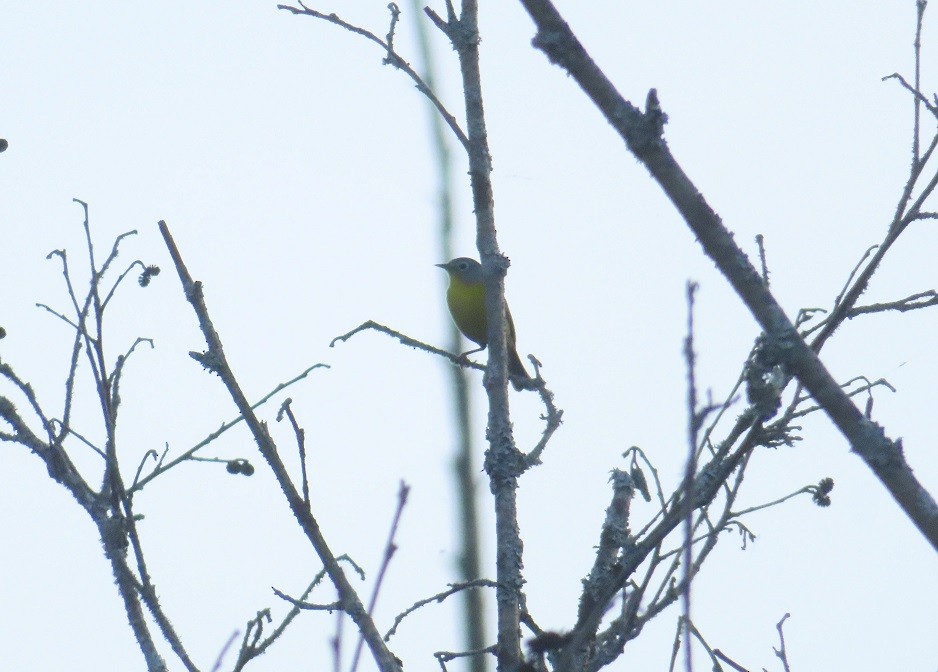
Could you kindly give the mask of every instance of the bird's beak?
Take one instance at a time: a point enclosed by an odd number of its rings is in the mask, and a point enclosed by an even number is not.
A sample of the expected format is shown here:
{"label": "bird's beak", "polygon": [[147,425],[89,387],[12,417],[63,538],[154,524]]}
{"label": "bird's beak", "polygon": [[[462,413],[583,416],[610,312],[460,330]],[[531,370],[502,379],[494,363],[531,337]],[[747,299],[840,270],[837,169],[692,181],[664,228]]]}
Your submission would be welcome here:
{"label": "bird's beak", "polygon": [[442,268],[445,270],[448,264],[442,263],[438,264],[435,264],[436,267]]}

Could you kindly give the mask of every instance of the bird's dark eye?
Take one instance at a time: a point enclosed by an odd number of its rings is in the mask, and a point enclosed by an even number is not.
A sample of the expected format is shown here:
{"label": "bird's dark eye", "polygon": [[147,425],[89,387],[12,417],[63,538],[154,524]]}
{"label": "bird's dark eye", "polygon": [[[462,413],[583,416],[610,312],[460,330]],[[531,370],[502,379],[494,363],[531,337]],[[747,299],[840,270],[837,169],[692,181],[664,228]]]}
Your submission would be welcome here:
{"label": "bird's dark eye", "polygon": [[459,267],[460,270],[467,270],[468,266],[466,262],[462,261],[464,262],[460,262],[458,267]]}

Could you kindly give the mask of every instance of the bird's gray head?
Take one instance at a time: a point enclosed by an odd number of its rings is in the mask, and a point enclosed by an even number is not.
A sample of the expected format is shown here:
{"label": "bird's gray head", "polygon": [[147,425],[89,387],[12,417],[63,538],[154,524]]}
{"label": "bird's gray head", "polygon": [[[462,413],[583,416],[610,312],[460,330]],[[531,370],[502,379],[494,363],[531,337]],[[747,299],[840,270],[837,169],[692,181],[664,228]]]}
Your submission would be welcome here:
{"label": "bird's gray head", "polygon": [[463,257],[458,257],[444,264],[437,264],[437,266],[445,270],[453,277],[464,283],[475,284],[483,282],[484,278],[483,267],[479,262],[471,258]]}

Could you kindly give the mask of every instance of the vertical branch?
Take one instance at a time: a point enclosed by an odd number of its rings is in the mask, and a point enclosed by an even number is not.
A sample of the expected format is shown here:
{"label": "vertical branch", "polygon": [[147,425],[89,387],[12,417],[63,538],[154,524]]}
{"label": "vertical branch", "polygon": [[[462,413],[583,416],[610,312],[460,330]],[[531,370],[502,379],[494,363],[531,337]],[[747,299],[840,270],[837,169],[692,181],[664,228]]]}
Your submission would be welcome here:
{"label": "vertical branch", "polygon": [[[190,672],[196,669],[155,598],[155,590],[150,581],[136,529],[134,514],[121,477],[117,452],[116,424],[119,403],[120,357],[112,375],[108,373],[104,334],[104,314],[106,302],[102,301],[101,284],[111,264],[117,256],[120,241],[132,232],[117,237],[112,248],[99,269],[96,264],[94,245],[91,232],[88,204],[78,199],[72,199],[81,205],[84,214],[83,225],[89,265],[89,290],[78,323],[85,341],[85,347],[101,408],[105,434],[105,467],[102,483],[101,497],[93,515],[131,626],[149,670],[160,671],[168,669],[157,650],[144,615],[143,605],[146,604],[173,650]],[[132,546],[139,574],[139,584],[128,564],[128,550]],[[88,325],[88,317],[93,321],[93,326]]]}
{"label": "vertical branch", "polygon": [[[474,458],[471,425],[472,410],[466,371],[462,367],[450,366],[458,445],[454,462],[454,470],[461,545],[458,566],[461,581],[466,582],[481,578],[481,569],[477,502],[475,490],[477,469]],[[456,257],[453,247],[452,158],[446,141],[444,124],[434,107],[430,115],[432,143],[436,158],[439,178],[439,215],[441,260],[445,261]],[[484,591],[468,590],[462,592],[463,624],[466,650],[479,650],[485,647],[485,626],[483,600]],[[432,92],[435,88],[434,61],[425,24],[419,14],[421,0],[413,0],[412,4],[417,20],[418,43],[424,68],[423,79]],[[464,350],[460,333],[452,321],[448,320],[448,349],[452,352],[460,352]],[[469,657],[471,672],[485,672],[487,660],[485,656]]]}
{"label": "vertical branch", "polygon": [[694,332],[694,298],[697,287],[696,283],[688,282],[686,290],[687,310],[687,333],[684,346],[684,354],[687,367],[688,421],[688,454],[682,486],[682,504],[684,524],[684,541],[682,550],[683,578],[682,594],[685,656],[685,671],[692,672],[691,623],[691,585],[693,569],[692,549],[693,545],[693,522],[692,518],[694,502],[693,488],[696,471],[696,451],[698,443],[699,416],[697,410],[697,395],[695,371]]}
{"label": "vertical branch", "polygon": [[[914,43],[914,85],[916,93],[921,91],[921,36],[925,9],[927,4],[927,0],[916,0],[916,27]],[[920,163],[920,126],[921,100],[918,94],[913,96],[914,106],[913,141],[913,168]]]}
{"label": "vertical branch", "polygon": [[[107,457],[104,481],[106,488],[110,488],[116,466],[116,444],[114,438],[114,411],[112,407],[112,396],[108,388],[108,378],[103,339],[103,311],[99,288],[99,284],[103,276],[104,268],[99,270],[96,265],[93,242],[90,230],[88,204],[77,199],[73,199],[82,206],[84,213],[83,225],[85,234],[90,268],[90,284],[87,305],[91,305],[91,312],[94,322],[93,333],[86,333],[87,345],[87,352],[96,381],[99,399],[101,403],[106,433],[106,441],[105,452]],[[81,326],[87,330],[86,322],[82,321]]]}
{"label": "vertical branch", "polygon": [[[479,57],[478,0],[463,0],[458,18],[452,0],[446,0],[446,20],[427,7],[424,11],[433,22],[450,40],[458,56],[462,78],[467,128],[465,134],[422,79],[393,50],[390,33],[386,42],[369,31],[348,23],[334,14],[325,14],[302,5],[298,8],[279,4],[280,9],[323,19],[362,36],[386,49],[385,62],[401,69],[417,83],[417,88],[429,98],[467,151],[473,204],[477,228],[477,246],[480,253],[485,285],[485,306],[488,329],[487,342],[489,353],[484,382],[489,404],[486,438],[489,444],[484,465],[495,501],[497,550],[498,666],[499,670],[516,670],[521,662],[520,639],[522,546],[517,523],[516,480],[526,467],[524,457],[515,445],[509,417],[507,382],[506,316],[503,279],[509,262],[499,251],[496,238],[490,160],[483,106]],[[392,29],[396,19],[396,5],[392,10]]]}
{"label": "vertical branch", "polygon": [[[778,649],[773,648],[776,655],[781,661],[785,672],[791,672],[787,656],[785,645],[783,627],[785,621],[791,616],[787,612],[778,623],[776,627],[779,634],[780,644],[780,648]],[[920,4],[924,4],[922,1]]]}
{"label": "vertical branch", "polygon": [[496,238],[490,157],[484,113],[479,55],[478,5],[476,0],[463,0],[460,18],[449,30],[460,61],[466,110],[470,182],[477,227],[477,245],[486,277],[486,306],[489,358],[484,380],[489,406],[486,437],[489,444],[485,458],[485,466],[494,498],[496,519],[497,639],[497,669],[503,672],[512,672],[518,668],[522,659],[520,645],[520,602],[523,579],[521,570],[523,548],[517,521],[517,477],[523,470],[523,457],[515,445],[510,421],[507,390],[507,354],[505,328],[504,274],[507,264],[498,247]]}

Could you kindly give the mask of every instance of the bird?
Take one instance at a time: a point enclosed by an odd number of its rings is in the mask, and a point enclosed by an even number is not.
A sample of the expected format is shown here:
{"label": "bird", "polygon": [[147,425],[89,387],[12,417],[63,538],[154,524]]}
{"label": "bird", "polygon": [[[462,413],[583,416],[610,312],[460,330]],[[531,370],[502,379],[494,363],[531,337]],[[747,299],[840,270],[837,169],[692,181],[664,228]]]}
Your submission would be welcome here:
{"label": "bird", "polygon": [[[462,354],[464,356],[487,348],[488,328],[485,304],[485,295],[484,274],[482,265],[473,258],[459,257],[437,266],[448,272],[449,284],[446,296],[450,314],[461,334],[481,347]],[[508,376],[515,390],[522,390],[531,379],[524,366],[516,348],[516,334],[511,314],[506,303],[505,314],[507,322],[506,340],[508,360]]]}

